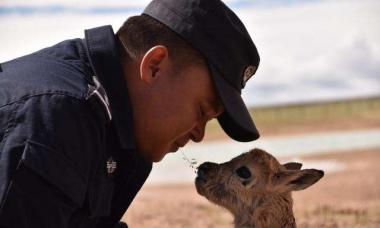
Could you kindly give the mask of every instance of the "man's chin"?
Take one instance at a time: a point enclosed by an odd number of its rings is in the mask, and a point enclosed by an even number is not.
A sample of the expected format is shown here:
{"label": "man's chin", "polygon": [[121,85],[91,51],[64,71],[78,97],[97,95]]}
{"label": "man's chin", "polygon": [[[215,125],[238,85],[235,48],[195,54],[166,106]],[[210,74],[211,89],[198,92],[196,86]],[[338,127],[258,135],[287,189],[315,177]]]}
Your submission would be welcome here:
{"label": "man's chin", "polygon": [[165,155],[166,154],[160,153],[158,152],[160,151],[153,151],[155,152],[150,151],[148,152],[140,151],[139,150],[140,154],[144,160],[151,162],[158,162],[162,160]]}
{"label": "man's chin", "polygon": [[171,146],[171,148],[165,153],[161,153],[160,152],[161,156],[158,156],[150,160],[153,162],[158,162],[162,161],[165,156],[170,153],[174,153],[178,151],[179,149],[179,147],[175,146]]}
{"label": "man's chin", "polygon": [[150,159],[148,159],[152,162],[156,163],[162,161],[167,154],[171,153],[175,153],[178,149],[178,148],[174,150],[171,150],[170,148],[170,150],[164,153],[159,153],[159,155],[150,157]]}
{"label": "man's chin", "polygon": [[143,154],[144,159],[151,162],[160,162],[166,155],[170,153],[174,153],[178,151],[179,149],[179,147],[174,145],[171,145],[169,149],[168,147],[165,151],[166,152],[160,151],[156,151],[153,153],[146,153],[145,155]]}
{"label": "man's chin", "polygon": [[161,156],[154,156],[144,157],[145,159],[146,160],[150,162],[156,163],[159,162],[163,159],[165,155]]}
{"label": "man's chin", "polygon": [[152,161],[150,162],[157,163],[163,160],[164,157],[159,157],[161,158],[155,158],[151,160]]}
{"label": "man's chin", "polygon": [[179,150],[179,146],[178,146],[174,143],[170,145],[170,148],[169,148],[167,153],[174,153],[178,151]]}
{"label": "man's chin", "polygon": [[170,153],[174,153],[178,151],[179,149],[179,147],[174,147],[176,148],[172,148],[167,152]]}

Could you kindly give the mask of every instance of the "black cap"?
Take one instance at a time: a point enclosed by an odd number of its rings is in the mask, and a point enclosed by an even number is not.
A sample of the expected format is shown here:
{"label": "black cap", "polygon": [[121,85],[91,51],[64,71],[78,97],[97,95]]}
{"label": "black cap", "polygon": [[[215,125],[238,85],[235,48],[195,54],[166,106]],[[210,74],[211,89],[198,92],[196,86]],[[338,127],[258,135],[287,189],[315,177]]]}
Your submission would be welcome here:
{"label": "black cap", "polygon": [[241,97],[241,91],[248,79],[254,75],[259,64],[260,59],[256,48],[245,27],[238,17],[224,3],[219,0],[153,0],[145,9],[143,13],[154,18],[164,24],[179,35],[189,43],[205,57],[218,93],[225,108],[225,112],[218,118],[218,120],[225,132],[232,138],[238,141],[252,141],[259,138],[259,134]]}

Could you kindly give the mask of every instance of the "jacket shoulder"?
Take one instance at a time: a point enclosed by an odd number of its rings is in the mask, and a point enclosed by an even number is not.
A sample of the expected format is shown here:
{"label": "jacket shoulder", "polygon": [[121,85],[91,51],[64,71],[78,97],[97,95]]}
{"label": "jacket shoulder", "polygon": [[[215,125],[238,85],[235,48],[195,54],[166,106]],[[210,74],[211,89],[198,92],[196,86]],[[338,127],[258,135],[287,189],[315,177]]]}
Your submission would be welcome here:
{"label": "jacket shoulder", "polygon": [[0,94],[0,106],[1,106],[24,97],[47,93],[60,93],[70,95],[79,98],[83,98],[87,96],[89,91],[89,85],[93,84],[92,79],[93,73],[86,56],[85,49],[80,39],[68,40],[23,57],[1,64],[2,71],[0,73],[0,87],[2,91]]}

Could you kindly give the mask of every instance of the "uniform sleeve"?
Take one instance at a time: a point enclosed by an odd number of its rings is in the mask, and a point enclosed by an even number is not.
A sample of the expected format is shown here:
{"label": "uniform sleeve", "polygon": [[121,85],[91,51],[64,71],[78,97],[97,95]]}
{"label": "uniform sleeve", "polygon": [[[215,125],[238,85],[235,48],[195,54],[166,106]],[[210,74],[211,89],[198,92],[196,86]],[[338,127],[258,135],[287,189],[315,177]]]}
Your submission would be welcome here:
{"label": "uniform sleeve", "polygon": [[60,94],[49,94],[51,95],[35,96],[18,103],[14,111],[13,125],[4,139],[0,148],[1,161],[1,169],[5,171],[1,180],[5,185],[4,190],[1,194],[0,215],[0,227],[31,227],[48,228],[52,227],[63,228],[67,227],[72,213],[78,208],[83,206],[91,173],[100,158],[104,143],[103,127],[102,119],[97,117],[96,112],[93,112],[87,101]]}

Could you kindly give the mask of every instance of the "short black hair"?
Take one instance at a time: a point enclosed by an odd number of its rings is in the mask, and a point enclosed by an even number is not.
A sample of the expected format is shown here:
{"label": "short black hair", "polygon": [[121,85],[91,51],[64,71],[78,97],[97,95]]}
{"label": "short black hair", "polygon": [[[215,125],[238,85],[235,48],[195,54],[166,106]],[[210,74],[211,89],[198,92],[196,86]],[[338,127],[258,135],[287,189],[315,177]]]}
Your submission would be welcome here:
{"label": "short black hair", "polygon": [[179,66],[190,65],[195,65],[206,64],[204,57],[185,40],[165,25],[150,16],[142,14],[138,16],[133,16],[127,19],[117,32],[117,36],[123,44],[126,51],[130,57],[134,59],[146,53],[151,48],[157,45],[163,45],[167,47],[169,52],[169,58],[172,58]]}

